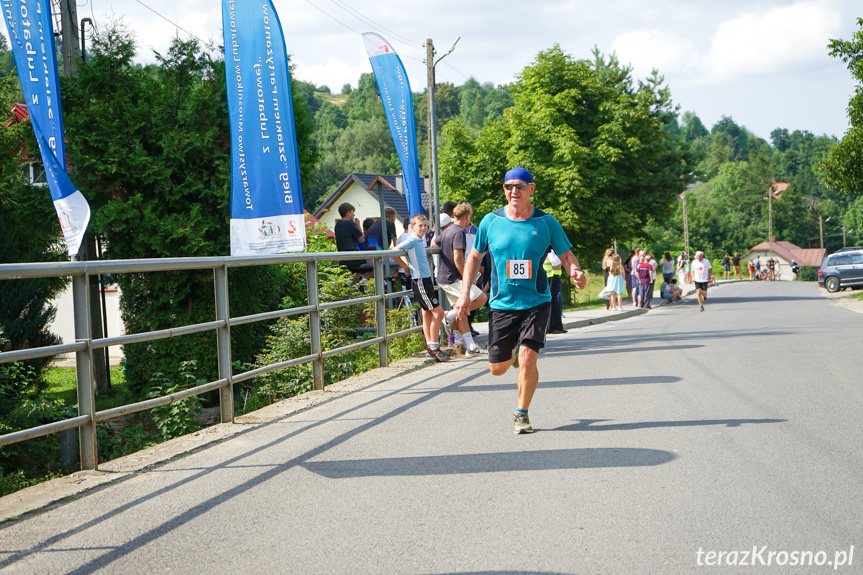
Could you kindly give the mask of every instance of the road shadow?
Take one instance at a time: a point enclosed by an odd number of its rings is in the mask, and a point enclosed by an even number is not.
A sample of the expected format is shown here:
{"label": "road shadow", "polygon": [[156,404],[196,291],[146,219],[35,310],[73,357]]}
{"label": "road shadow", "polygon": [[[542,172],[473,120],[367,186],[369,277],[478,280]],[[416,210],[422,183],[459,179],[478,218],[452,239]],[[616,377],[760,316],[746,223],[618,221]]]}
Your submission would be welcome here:
{"label": "road shadow", "polygon": [[550,429],[547,431],[611,431],[634,430],[657,428],[690,427],[720,425],[728,427],[739,427],[743,425],[777,423],[787,422],[787,419],[722,419],[667,421],[660,421],[638,422],[616,424],[596,425],[598,423],[612,420],[594,419],[583,419],[575,423]]}
{"label": "road shadow", "polygon": [[[627,385],[641,385],[675,383],[680,382],[682,378],[675,376],[659,376],[637,376],[613,378],[601,378],[577,380],[540,381],[539,387],[544,389]],[[447,392],[451,393],[501,391],[513,391],[513,383],[501,384],[493,383],[489,384],[477,383],[454,388]],[[422,393],[418,391],[408,393]]]}
{"label": "road shadow", "polygon": [[673,453],[661,450],[634,448],[578,448],[574,449],[543,450],[515,452],[363,459],[358,460],[314,461],[303,463],[302,468],[331,479],[371,477],[459,475],[466,474],[507,472],[654,466],[669,462],[676,457]]}

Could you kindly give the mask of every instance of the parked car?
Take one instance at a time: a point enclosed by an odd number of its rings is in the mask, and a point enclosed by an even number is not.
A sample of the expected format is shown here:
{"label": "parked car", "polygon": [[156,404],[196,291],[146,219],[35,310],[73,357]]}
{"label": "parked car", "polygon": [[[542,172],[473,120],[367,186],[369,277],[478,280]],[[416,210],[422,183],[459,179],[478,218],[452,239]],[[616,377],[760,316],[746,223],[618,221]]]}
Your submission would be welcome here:
{"label": "parked car", "polygon": [[863,285],[863,248],[844,248],[826,257],[819,270],[817,279],[819,287],[824,287],[828,292],[833,293],[846,288],[860,289]]}

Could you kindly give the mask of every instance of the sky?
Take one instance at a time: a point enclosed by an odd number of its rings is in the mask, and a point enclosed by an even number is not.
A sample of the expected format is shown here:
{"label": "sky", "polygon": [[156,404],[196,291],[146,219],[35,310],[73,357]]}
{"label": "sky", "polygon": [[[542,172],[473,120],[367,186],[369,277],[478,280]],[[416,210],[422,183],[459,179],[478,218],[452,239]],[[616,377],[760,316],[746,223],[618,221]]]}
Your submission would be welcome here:
{"label": "sky", "polygon": [[[295,77],[338,92],[346,82],[355,86],[361,73],[372,72],[360,34],[377,31],[395,47],[404,62],[413,92],[422,92],[426,86],[425,41],[431,37],[439,59],[458,37],[456,49],[436,65],[437,81],[460,85],[471,76],[481,83],[509,84],[540,52],[557,44],[575,59],[591,59],[594,46],[606,54],[616,53],[621,62],[632,66],[635,79],[645,79],[655,68],[664,77],[681,112],[694,111],[709,129],[725,115],[767,141],[776,127],[841,137],[848,128],[846,109],[855,85],[843,62],[829,56],[827,46],[831,38],[851,39],[863,10],[860,0],[532,0],[410,0],[402,3],[367,0],[273,0],[284,30],[286,45],[296,67]],[[99,27],[119,18],[134,32],[139,43],[139,62],[154,62],[153,51],[166,52],[172,38],[194,36],[201,40],[221,42],[221,1],[208,0],[78,0],[78,18],[91,17]]]}

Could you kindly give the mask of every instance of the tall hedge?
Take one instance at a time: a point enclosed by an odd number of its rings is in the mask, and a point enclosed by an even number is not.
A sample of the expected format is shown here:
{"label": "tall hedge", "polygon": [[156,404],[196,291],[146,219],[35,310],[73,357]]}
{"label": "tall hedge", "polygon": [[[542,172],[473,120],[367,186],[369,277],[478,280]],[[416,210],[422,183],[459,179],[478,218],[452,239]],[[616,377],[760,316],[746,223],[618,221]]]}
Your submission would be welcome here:
{"label": "tall hedge", "polygon": [[[230,140],[223,58],[202,49],[195,40],[175,40],[166,55],[157,54],[157,65],[134,66],[135,44],[131,34],[120,25],[111,26],[95,36],[88,62],[63,86],[68,148],[76,182],[93,207],[91,230],[107,238],[107,255],[112,259],[217,256],[229,255]],[[214,287],[211,271],[119,274],[114,279],[122,290],[121,313],[129,334],[215,320]],[[212,381],[217,375],[216,349],[213,332],[125,347],[127,380],[142,393],[152,373],[177,374],[182,361],[196,360],[200,376]],[[229,275],[233,316],[269,310],[278,304],[282,286],[278,270],[251,268]],[[233,329],[234,360],[250,361],[263,343],[266,325]],[[310,129],[300,101],[297,129],[301,147],[307,146]],[[304,163],[311,156],[303,152]]]}

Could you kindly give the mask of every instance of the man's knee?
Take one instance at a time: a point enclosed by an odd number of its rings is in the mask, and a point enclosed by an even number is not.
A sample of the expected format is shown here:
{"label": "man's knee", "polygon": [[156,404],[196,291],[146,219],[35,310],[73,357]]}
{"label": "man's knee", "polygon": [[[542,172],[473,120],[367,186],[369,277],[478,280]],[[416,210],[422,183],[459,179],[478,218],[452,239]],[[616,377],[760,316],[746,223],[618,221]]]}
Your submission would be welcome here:
{"label": "man's knee", "polygon": [[509,360],[504,362],[490,363],[489,365],[490,373],[495,376],[500,376],[507,372],[513,361]]}

